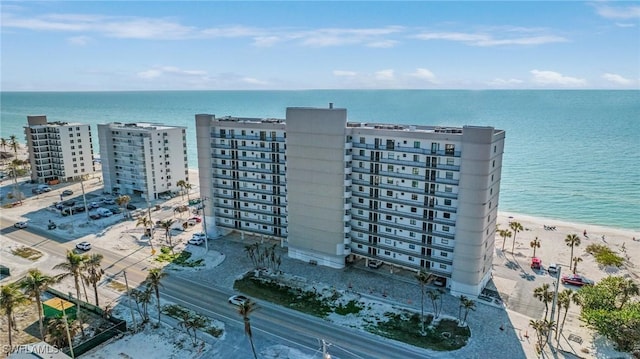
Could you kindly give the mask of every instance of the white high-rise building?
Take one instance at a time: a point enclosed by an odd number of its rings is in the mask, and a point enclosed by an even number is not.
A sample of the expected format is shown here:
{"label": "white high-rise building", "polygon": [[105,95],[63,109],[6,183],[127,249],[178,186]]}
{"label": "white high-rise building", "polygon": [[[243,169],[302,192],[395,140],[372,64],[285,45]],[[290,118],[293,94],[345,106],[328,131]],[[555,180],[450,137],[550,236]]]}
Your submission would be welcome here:
{"label": "white high-rise building", "polygon": [[104,184],[104,188],[107,193],[124,194],[151,200],[166,192],[176,192],[182,189],[176,184],[182,180],[188,183],[188,169],[185,127],[169,126],[147,123],[110,123],[98,125],[98,132]]}
{"label": "white high-rise building", "polygon": [[505,132],[491,127],[466,126],[459,128],[407,125],[348,123],[346,110],[334,108],[331,104],[328,108],[287,108],[286,120],[224,117],[216,119],[214,115],[196,115],[201,194],[208,204],[205,210],[210,235],[231,231],[279,239],[286,244],[290,257],[340,269],[351,261],[361,258],[380,261],[388,265],[417,271],[424,269],[444,279],[453,294],[478,295],[490,278],[500,186],[500,181]]}
{"label": "white high-rise building", "polygon": [[48,122],[45,115],[27,116],[28,126],[24,127],[27,147],[29,151],[29,160],[31,167],[31,179],[43,183],[49,183],[53,181],[69,181],[79,179],[83,176],[93,174],[95,170],[93,159],[93,151],[90,125],[86,124],[63,122]]}

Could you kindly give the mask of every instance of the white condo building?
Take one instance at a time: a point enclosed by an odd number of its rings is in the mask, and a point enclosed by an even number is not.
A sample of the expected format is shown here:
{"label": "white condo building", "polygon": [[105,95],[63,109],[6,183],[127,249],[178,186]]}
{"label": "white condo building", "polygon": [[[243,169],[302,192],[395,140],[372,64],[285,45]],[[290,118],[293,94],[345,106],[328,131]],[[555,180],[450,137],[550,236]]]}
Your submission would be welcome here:
{"label": "white condo building", "polygon": [[182,189],[176,185],[181,179],[188,183],[188,169],[185,127],[169,126],[147,123],[110,123],[98,125],[98,132],[104,184],[104,188],[107,193],[124,194],[151,200],[156,198],[160,194],[167,192],[175,192]]}
{"label": "white condo building", "polygon": [[347,122],[347,110],[330,108],[287,108],[285,120],[229,117],[219,118],[209,114],[196,115],[199,172],[201,195],[207,205],[205,211],[209,234],[213,236],[232,231],[282,240],[290,257],[340,269],[354,259],[378,260],[392,266],[416,271],[424,269],[443,278],[453,294],[478,295],[490,278],[498,205],[505,132],[491,127],[465,126],[461,128]]}
{"label": "white condo building", "polygon": [[27,116],[28,125],[24,127],[27,147],[29,151],[29,160],[31,168],[31,179],[38,182],[47,183],[54,181],[71,181],[94,173],[95,169],[93,161],[93,151],[90,125],[86,124],[63,122],[48,122],[46,115]]}

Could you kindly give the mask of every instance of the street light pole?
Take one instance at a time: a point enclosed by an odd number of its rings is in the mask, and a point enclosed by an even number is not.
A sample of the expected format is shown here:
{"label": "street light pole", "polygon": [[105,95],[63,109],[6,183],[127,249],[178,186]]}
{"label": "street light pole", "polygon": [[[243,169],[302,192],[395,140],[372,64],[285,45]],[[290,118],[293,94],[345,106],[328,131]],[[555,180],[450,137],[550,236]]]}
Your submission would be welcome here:
{"label": "street light pole", "polygon": [[[561,270],[562,266],[558,265],[555,283],[554,294],[552,304],[551,313],[551,317],[550,322],[553,322],[553,320],[557,303],[558,292],[559,284],[559,280],[561,277]],[[553,352],[553,344],[552,340],[553,336],[552,334],[553,330],[549,329],[547,336],[547,340]],[[557,327],[558,323],[556,323]]]}
{"label": "street light pole", "polygon": [[208,251],[208,236],[206,224],[206,216],[205,211],[206,205],[205,203],[208,198],[209,197],[203,197],[202,200],[202,216],[203,226],[205,237],[205,246],[207,253]]}

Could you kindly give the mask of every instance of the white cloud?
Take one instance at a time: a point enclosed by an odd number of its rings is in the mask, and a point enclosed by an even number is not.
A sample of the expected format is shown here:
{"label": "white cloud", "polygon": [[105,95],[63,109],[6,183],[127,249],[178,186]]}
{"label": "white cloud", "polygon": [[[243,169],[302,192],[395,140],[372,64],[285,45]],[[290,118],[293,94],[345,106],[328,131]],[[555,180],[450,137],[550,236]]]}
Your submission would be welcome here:
{"label": "white cloud", "polygon": [[488,85],[494,87],[510,87],[519,85],[525,82],[524,81],[519,79],[512,78],[506,79],[504,79],[500,78],[496,78],[488,82]]}
{"label": "white cloud", "polygon": [[597,3],[592,4],[595,8],[597,14],[605,18],[610,19],[627,19],[640,18],[640,6],[636,5],[622,6],[611,6],[607,4]]}
{"label": "white cloud", "polygon": [[634,82],[632,80],[625,78],[622,76],[618,74],[608,73],[602,74],[602,78],[606,80],[614,83],[620,85],[630,85]]}
{"label": "white cloud", "polygon": [[415,72],[411,73],[410,76],[433,83],[436,83],[436,78],[434,74],[430,70],[423,68],[417,68]]}
{"label": "white cloud", "polygon": [[636,24],[632,23],[621,23],[617,22],[614,24],[618,27],[625,28],[636,27]]}
{"label": "white cloud", "polygon": [[88,44],[91,40],[91,38],[87,36],[74,36],[76,37],[71,37],[67,39],[70,44],[80,46],[84,46]]}
{"label": "white cloud", "polygon": [[395,73],[393,69],[384,69],[386,70],[382,70],[375,72],[375,79],[380,80],[386,81],[390,81],[395,79]]}
{"label": "white cloud", "polygon": [[255,78],[249,77],[244,77],[243,79],[242,77],[242,82],[253,85],[262,85],[260,86],[268,85],[268,82],[260,80]]}
{"label": "white cloud", "polygon": [[203,77],[207,76],[207,72],[200,70],[185,70],[172,66],[158,66],[151,69],[144,71],[138,72],[137,76],[144,79],[152,79],[167,75],[186,77]]}
{"label": "white cloud", "polygon": [[352,71],[338,70],[334,70],[333,73],[334,76],[345,77],[352,77],[357,76],[357,72]]}
{"label": "white cloud", "polygon": [[555,85],[565,87],[580,87],[585,86],[587,82],[583,79],[566,76],[554,71],[540,70],[535,69],[530,71],[533,77],[532,81],[536,84],[544,86]]}
{"label": "white cloud", "polygon": [[[546,35],[524,36],[518,34],[519,36],[504,37],[508,32],[500,32],[501,39],[491,34],[482,32],[476,33],[454,32],[425,32],[414,36],[415,38],[423,40],[444,40],[464,43],[468,45],[477,46],[494,46],[517,45],[538,45],[550,43],[564,42],[568,41],[566,38],[554,35]],[[522,32],[522,29],[510,31],[513,33],[518,32]]]}

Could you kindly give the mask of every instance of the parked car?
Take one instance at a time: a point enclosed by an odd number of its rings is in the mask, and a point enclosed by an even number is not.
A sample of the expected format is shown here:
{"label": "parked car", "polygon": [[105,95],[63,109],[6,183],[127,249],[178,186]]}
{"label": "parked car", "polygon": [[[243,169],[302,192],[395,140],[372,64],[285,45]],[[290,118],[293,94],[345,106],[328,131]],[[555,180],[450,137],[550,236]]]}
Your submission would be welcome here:
{"label": "parked car", "polygon": [[383,264],[383,262],[378,260],[369,260],[368,265],[370,268],[374,268],[375,269],[380,268]]}
{"label": "parked car", "polygon": [[110,198],[105,198],[100,201],[104,204],[112,205],[115,204],[115,200],[114,200]]}
{"label": "parked car", "polygon": [[84,241],[79,243],[75,245],[75,248],[84,251],[87,251],[91,249],[91,244],[88,242]]}
{"label": "parked car", "polygon": [[100,219],[102,216],[100,214],[96,213],[92,214],[89,217],[94,220]]}
{"label": "parked car", "polygon": [[131,204],[127,204],[126,209],[129,210],[136,210],[137,208],[136,206]]}
{"label": "parked car", "polygon": [[80,205],[78,206],[73,207],[73,209],[74,213],[83,212],[87,209],[82,205]]}
{"label": "parked car", "polygon": [[71,200],[68,200],[61,203],[65,206],[71,207],[75,205],[75,201]]}
{"label": "parked car", "polygon": [[109,217],[114,214],[113,213],[111,210],[104,208],[98,208],[96,213],[103,217]]}
{"label": "parked car", "polygon": [[556,274],[558,270],[558,265],[554,263],[555,264],[550,264],[547,268],[548,273],[551,274]]}
{"label": "parked car", "polygon": [[21,221],[22,222],[18,222],[14,224],[15,229],[16,228],[23,229],[28,227],[27,222]]}
{"label": "parked car", "polygon": [[66,191],[65,189],[62,193],[63,196],[68,196],[73,194],[73,191],[68,189]]}
{"label": "parked car", "polygon": [[249,300],[250,299],[242,295],[232,295],[228,300],[229,303],[239,306],[243,304]]}
{"label": "parked car", "polygon": [[192,239],[202,239],[202,240],[206,239],[206,236],[204,232],[197,232],[199,233],[195,233],[192,235]]}
{"label": "parked car", "polygon": [[439,287],[445,287],[446,283],[446,279],[442,277],[436,277],[433,282],[433,285]]}
{"label": "parked car", "polygon": [[100,204],[99,203],[94,201],[95,202],[91,202],[88,204],[88,208],[91,209],[99,208],[100,206]]}
{"label": "parked car", "polygon": [[197,223],[201,223],[202,221],[201,217],[195,216],[190,218],[186,221],[193,221]]}
{"label": "parked car", "polygon": [[198,245],[202,245],[204,243],[204,239],[199,237],[196,238],[192,237],[192,238],[188,240],[188,244]]}
{"label": "parked car", "polygon": [[38,188],[40,190],[43,192],[50,192],[51,190],[51,188],[47,185],[39,185]]}
{"label": "parked car", "polygon": [[32,191],[32,193],[37,195],[43,193],[43,191],[38,188],[33,188]]}
{"label": "parked car", "polygon": [[574,274],[570,274],[572,275],[563,275],[561,281],[564,284],[572,285],[581,287],[585,285],[592,285],[595,283],[591,280],[587,279],[584,277],[580,275]]}

